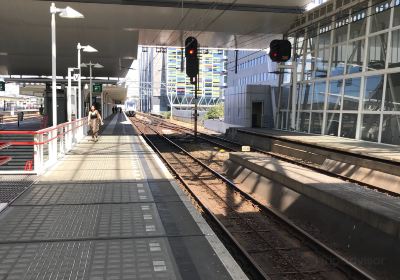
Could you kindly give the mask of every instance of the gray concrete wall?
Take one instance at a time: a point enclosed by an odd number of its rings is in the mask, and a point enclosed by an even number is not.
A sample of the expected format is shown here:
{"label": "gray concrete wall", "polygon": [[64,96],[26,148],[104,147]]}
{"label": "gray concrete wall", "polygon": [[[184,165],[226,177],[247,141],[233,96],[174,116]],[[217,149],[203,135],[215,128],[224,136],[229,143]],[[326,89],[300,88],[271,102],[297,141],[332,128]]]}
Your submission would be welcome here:
{"label": "gray concrete wall", "polygon": [[[324,201],[313,198],[306,194],[293,189],[293,185],[282,177],[283,180],[278,180],[273,171],[271,176],[263,176],[242,162],[230,159],[223,164],[228,178],[235,182],[241,189],[249,194],[262,204],[278,211],[306,231],[310,232],[313,236],[327,244],[342,252],[353,262],[367,268],[372,271],[386,276],[378,279],[397,279],[400,272],[400,268],[397,261],[400,256],[399,238],[388,234],[364,221],[343,212],[328,205]],[[282,168],[278,165],[274,165],[277,171]],[[356,194],[353,200],[357,200]]]}
{"label": "gray concrete wall", "polygon": [[205,128],[216,132],[225,133],[227,129],[228,129],[231,127],[241,127],[241,126],[229,124],[230,123],[226,123],[222,120],[204,120],[203,124]]}
{"label": "gray concrete wall", "polygon": [[252,127],[252,106],[253,102],[262,102],[263,104],[262,127],[269,128],[274,128],[275,102],[275,96],[276,90],[268,85],[247,85],[244,93],[234,92],[230,89],[225,96],[224,117],[225,123],[246,127]]}
{"label": "gray concrete wall", "polygon": [[[173,119],[180,121],[189,123],[193,123],[194,121],[193,115],[194,111],[192,110],[179,110],[173,109],[172,114]],[[198,120],[199,122],[203,122],[204,118],[204,116],[206,113],[206,111],[199,111],[199,116]]]}

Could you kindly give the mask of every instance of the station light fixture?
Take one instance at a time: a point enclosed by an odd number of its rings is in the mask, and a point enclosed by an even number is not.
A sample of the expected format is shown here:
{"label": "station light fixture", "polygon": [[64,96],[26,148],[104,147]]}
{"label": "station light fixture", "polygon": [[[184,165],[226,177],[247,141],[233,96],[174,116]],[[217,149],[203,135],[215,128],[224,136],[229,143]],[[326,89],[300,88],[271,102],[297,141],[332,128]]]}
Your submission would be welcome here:
{"label": "station light fixture", "polygon": [[[67,18],[84,18],[84,16],[79,12],[68,6],[65,8],[57,8],[54,2],[50,5],[51,23],[51,37],[52,59],[52,118],[53,126],[57,126],[57,93],[56,82],[57,78],[56,73],[56,25],[55,14],[59,14],[60,17]],[[56,145],[51,149],[57,149]],[[58,153],[52,153],[56,155]]]}
{"label": "station light fixture", "polygon": [[53,7],[59,12],[59,16],[63,18],[84,18],[83,14],[82,14],[74,9],[68,6],[66,8],[62,9],[58,9],[53,6],[55,4],[53,3],[52,2],[52,7]]}
{"label": "station light fixture", "polygon": [[89,45],[85,45],[87,46],[82,46],[82,51],[87,52],[98,52],[98,50],[93,47]]}
{"label": "station light fixture", "polygon": [[90,53],[98,52],[98,50],[93,47],[89,45],[82,45],[79,43],[77,44],[78,58],[79,77],[78,82],[78,101],[79,105],[78,110],[78,117],[81,118],[82,116],[82,109],[81,111],[82,104],[81,95],[82,97],[81,74],[81,67],[86,67],[86,64],[81,64],[81,50],[84,52],[92,52]]}

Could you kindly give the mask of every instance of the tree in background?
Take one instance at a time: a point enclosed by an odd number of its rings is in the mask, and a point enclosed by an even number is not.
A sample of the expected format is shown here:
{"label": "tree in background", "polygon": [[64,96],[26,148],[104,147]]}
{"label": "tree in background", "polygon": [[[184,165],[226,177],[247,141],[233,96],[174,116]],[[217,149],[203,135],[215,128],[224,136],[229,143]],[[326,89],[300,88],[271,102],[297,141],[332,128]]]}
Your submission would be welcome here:
{"label": "tree in background", "polygon": [[222,103],[220,103],[216,105],[215,106],[210,108],[207,112],[204,117],[204,119],[218,119],[223,118],[224,114],[224,104]]}

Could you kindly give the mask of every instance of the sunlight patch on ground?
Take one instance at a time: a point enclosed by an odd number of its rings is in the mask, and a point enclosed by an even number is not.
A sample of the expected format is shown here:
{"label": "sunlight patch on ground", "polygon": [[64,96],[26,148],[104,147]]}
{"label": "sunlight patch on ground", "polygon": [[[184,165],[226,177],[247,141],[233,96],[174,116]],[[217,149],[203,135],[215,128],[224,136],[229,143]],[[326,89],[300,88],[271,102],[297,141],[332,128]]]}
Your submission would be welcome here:
{"label": "sunlight patch on ground", "polygon": [[162,129],[162,133],[165,134],[174,134],[175,132],[169,129]]}

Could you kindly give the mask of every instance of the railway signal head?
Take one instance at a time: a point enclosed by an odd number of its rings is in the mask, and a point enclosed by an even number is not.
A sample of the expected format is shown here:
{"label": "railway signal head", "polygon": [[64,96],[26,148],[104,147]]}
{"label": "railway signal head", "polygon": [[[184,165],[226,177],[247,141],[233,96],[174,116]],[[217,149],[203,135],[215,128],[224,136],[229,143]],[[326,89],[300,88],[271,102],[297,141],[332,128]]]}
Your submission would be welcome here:
{"label": "railway signal head", "polygon": [[192,79],[196,77],[198,75],[199,71],[198,47],[198,42],[196,38],[192,37],[188,37],[185,41],[185,47],[186,67],[186,74]]}
{"label": "railway signal head", "polygon": [[269,55],[272,61],[277,62],[287,62],[291,57],[292,46],[289,40],[273,40],[270,44],[270,50]]}

